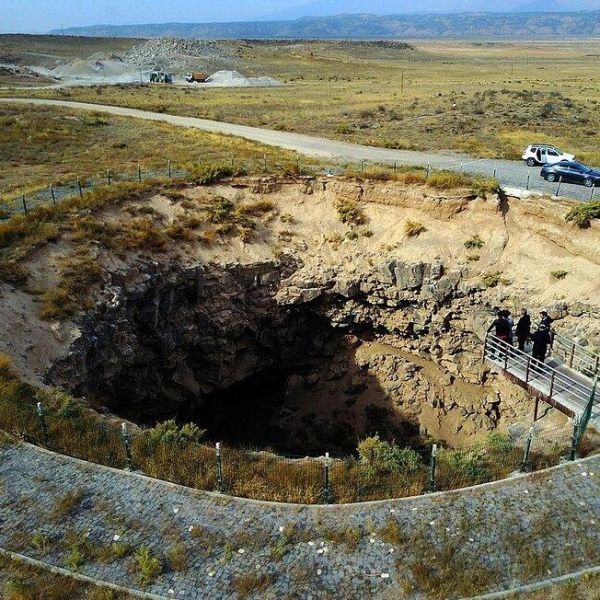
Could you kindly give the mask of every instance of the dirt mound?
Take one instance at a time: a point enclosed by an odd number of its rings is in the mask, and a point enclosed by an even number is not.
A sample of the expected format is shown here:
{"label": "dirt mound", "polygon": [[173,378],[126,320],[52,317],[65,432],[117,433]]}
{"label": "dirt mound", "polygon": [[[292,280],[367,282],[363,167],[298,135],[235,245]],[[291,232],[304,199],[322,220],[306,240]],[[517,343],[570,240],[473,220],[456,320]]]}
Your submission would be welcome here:
{"label": "dirt mound", "polygon": [[206,83],[207,84],[214,87],[270,87],[280,85],[280,82],[275,79],[268,77],[246,77],[237,71],[229,71],[223,70],[215,73],[209,77]]}

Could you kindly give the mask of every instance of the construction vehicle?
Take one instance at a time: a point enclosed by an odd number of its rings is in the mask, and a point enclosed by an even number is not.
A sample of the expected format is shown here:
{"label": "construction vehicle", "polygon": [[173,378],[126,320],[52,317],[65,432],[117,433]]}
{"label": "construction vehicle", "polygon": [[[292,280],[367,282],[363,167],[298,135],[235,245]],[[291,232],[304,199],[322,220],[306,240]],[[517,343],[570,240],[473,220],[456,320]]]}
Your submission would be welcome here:
{"label": "construction vehicle", "polygon": [[153,71],[150,76],[150,82],[159,83],[166,83],[168,84],[173,83],[173,74],[160,71]]}
{"label": "construction vehicle", "polygon": [[191,83],[205,83],[209,77],[207,73],[201,72],[194,72],[185,77],[186,82]]}

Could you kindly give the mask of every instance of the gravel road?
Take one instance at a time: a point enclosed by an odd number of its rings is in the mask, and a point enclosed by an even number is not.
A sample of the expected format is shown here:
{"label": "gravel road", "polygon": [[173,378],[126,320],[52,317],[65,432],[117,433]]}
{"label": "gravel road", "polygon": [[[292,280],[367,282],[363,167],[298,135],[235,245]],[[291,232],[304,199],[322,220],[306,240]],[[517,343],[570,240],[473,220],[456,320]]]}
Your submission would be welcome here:
{"label": "gravel road", "polygon": [[496,176],[505,190],[528,190],[560,197],[588,200],[593,197],[600,199],[600,191],[570,184],[550,184],[539,176],[540,168],[529,168],[523,162],[494,159],[478,159],[458,153],[437,153],[395,150],[348,143],[295,133],[272,130],[190,117],[179,116],[121,107],[59,100],[15,98],[0,98],[0,102],[42,105],[87,110],[148,120],[166,122],[174,125],[241,137],[269,145],[296,151],[307,156],[350,162],[366,161],[380,163],[396,163],[400,165],[429,165],[434,169],[444,169]]}

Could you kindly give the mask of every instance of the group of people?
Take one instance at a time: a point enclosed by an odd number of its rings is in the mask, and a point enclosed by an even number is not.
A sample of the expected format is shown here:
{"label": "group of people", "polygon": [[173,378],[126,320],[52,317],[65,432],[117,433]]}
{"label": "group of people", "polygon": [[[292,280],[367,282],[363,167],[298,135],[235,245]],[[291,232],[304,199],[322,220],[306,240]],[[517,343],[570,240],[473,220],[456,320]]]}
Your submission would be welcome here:
{"label": "group of people", "polygon": [[551,346],[553,335],[551,326],[555,319],[551,318],[546,310],[540,311],[540,319],[536,330],[532,332],[532,320],[526,308],[521,310],[521,314],[515,326],[510,310],[500,309],[497,313],[496,318],[489,327],[488,333],[493,331],[495,337],[513,346],[515,336],[517,341],[519,350],[525,351],[527,342],[531,340],[532,344],[531,357],[543,362],[547,355],[549,346]]}

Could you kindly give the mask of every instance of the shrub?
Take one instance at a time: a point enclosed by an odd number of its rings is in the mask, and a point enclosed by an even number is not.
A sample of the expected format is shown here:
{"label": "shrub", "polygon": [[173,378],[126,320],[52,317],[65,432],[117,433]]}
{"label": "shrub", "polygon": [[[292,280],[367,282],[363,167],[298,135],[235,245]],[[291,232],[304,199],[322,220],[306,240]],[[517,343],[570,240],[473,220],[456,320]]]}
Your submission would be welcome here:
{"label": "shrub", "polygon": [[188,552],[186,547],[184,543],[179,543],[173,547],[168,551],[166,556],[169,567],[174,571],[179,572],[183,571],[187,568],[188,564]]}
{"label": "shrub", "polygon": [[482,248],[485,244],[485,242],[479,237],[480,236],[476,234],[464,242],[464,244],[465,248],[470,249],[478,249]]}
{"label": "shrub", "polygon": [[421,460],[419,454],[415,451],[409,448],[400,448],[395,443],[391,443],[380,440],[379,435],[369,437],[365,438],[359,442],[357,449],[359,455],[360,461],[377,471],[384,471],[388,472],[397,471],[413,472],[417,470],[421,464]]}
{"label": "shrub", "polygon": [[487,447],[492,451],[500,453],[509,453],[514,449],[514,445],[511,439],[508,435],[497,432],[493,432],[488,435],[486,442]]}
{"label": "shrub", "polygon": [[141,585],[145,586],[149,584],[160,575],[162,571],[162,567],[160,559],[154,557],[146,546],[141,546],[135,554],[135,559],[139,574],[139,580]]}
{"label": "shrub", "polygon": [[408,220],[405,224],[405,234],[409,237],[417,237],[422,233],[426,231],[425,226],[418,222]]}
{"label": "shrub", "polygon": [[178,426],[175,420],[168,420],[157,425],[146,432],[149,443],[153,446],[160,444],[175,446],[182,448],[192,443],[198,443],[207,431],[202,430],[193,423],[187,423],[182,426]]}
{"label": "shrub", "polygon": [[356,200],[348,199],[339,199],[335,205],[341,222],[346,224],[363,225],[367,220],[366,215]]}
{"label": "shrub", "polygon": [[501,188],[499,182],[494,178],[478,177],[474,177],[470,185],[473,194],[479,197],[485,198],[489,194],[498,194]]}
{"label": "shrub", "polygon": [[564,270],[558,269],[560,270],[555,270],[551,271],[550,275],[555,279],[560,280],[564,279],[569,273],[569,272]]}
{"label": "shrub", "polygon": [[238,207],[238,213],[243,215],[250,216],[260,216],[275,209],[275,205],[273,201],[269,200],[263,199],[243,205]]}
{"label": "shrub", "polygon": [[208,185],[229,177],[236,175],[238,173],[231,166],[223,164],[203,164],[201,165],[188,165],[184,168],[190,173],[190,178],[193,183],[199,185]]}
{"label": "shrub", "polygon": [[29,276],[29,271],[14,260],[0,260],[0,280],[17,286],[25,284]]}
{"label": "shrub", "polygon": [[510,285],[510,280],[503,277],[501,270],[496,272],[490,273],[485,274],[482,278],[482,283],[488,288],[492,288],[497,287],[500,283],[504,285]]}
{"label": "shrub", "polygon": [[593,219],[600,219],[600,201],[594,201],[574,206],[567,214],[565,218],[567,222],[573,222],[580,228],[586,228],[590,226]]}

